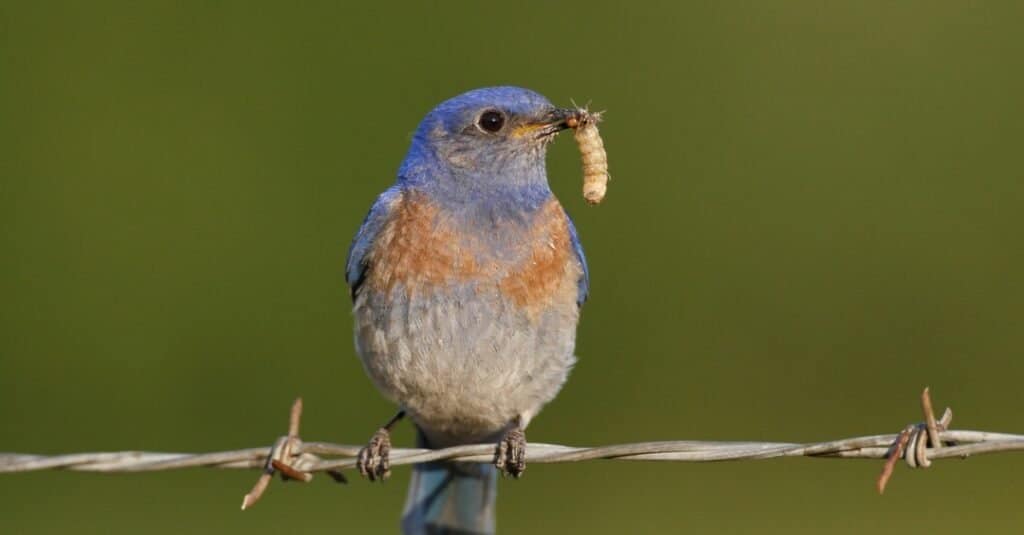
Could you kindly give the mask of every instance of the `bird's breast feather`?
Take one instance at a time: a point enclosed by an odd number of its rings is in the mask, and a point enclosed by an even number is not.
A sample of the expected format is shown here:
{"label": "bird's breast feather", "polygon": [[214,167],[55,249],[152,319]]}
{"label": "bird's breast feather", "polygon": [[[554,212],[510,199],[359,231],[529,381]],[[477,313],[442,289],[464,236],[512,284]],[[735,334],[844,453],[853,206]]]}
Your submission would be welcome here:
{"label": "bird's breast feather", "polygon": [[422,194],[406,191],[393,205],[368,255],[367,284],[375,291],[389,293],[399,288],[408,293],[428,291],[451,284],[474,284],[478,292],[494,292],[524,308],[536,308],[560,301],[576,302],[577,283],[583,275],[582,261],[577,258],[568,220],[558,201],[552,198],[529,217],[515,220],[482,221],[475,224],[456,217]]}

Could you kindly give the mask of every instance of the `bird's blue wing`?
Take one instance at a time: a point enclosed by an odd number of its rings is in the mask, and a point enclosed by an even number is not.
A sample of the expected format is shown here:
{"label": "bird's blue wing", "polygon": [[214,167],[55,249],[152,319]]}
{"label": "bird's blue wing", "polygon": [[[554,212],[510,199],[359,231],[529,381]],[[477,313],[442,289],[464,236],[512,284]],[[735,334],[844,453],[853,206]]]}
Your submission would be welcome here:
{"label": "bird's blue wing", "polygon": [[355,296],[358,289],[365,277],[367,266],[366,257],[378,235],[385,223],[401,193],[397,186],[393,186],[381,194],[374,203],[364,220],[349,249],[346,264],[346,281],[349,287],[351,295]]}
{"label": "bird's blue wing", "polygon": [[566,218],[568,222],[568,228],[572,247],[582,268],[582,274],[578,282],[578,287],[577,304],[581,307],[587,299],[589,294],[589,271],[584,252],[572,219],[566,213]]}

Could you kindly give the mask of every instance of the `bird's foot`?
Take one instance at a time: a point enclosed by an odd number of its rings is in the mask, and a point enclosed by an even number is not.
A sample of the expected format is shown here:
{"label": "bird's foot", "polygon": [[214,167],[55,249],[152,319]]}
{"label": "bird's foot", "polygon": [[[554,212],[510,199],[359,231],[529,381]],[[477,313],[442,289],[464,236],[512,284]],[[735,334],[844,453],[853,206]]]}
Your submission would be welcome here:
{"label": "bird's foot", "polygon": [[361,475],[372,481],[387,479],[390,475],[390,464],[389,455],[391,447],[390,429],[405,416],[405,411],[401,410],[375,433],[367,445],[359,451],[357,458],[357,467]]}
{"label": "bird's foot", "polygon": [[373,436],[367,445],[359,451],[357,459],[357,467],[361,475],[372,481],[387,479],[390,475],[390,464],[389,455],[391,447],[390,432],[386,427],[381,427]]}
{"label": "bird's foot", "polygon": [[526,443],[525,432],[519,424],[506,432],[498,444],[495,457],[495,465],[501,471],[503,475],[519,478],[525,470]]}

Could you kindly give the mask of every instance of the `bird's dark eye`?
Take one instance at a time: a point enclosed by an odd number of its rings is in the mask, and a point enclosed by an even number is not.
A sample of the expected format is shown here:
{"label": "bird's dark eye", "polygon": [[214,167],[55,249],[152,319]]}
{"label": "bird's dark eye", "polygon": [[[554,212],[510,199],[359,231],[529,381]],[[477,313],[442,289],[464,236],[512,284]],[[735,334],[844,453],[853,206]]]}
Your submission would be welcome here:
{"label": "bird's dark eye", "polygon": [[487,110],[481,114],[477,121],[478,127],[487,132],[498,132],[504,126],[505,118],[502,113],[496,110]]}

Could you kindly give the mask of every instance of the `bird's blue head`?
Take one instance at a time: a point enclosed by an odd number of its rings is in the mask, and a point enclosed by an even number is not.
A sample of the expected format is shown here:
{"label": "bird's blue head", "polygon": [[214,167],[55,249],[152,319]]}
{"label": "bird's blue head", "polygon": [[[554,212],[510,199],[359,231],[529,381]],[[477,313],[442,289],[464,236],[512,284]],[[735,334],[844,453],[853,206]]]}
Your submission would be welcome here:
{"label": "bird's blue head", "polygon": [[400,180],[453,201],[472,201],[503,195],[537,197],[550,195],[545,168],[546,147],[558,132],[568,127],[566,121],[577,114],[576,110],[555,108],[544,96],[526,89],[506,86],[473,90],[450,99],[440,104],[425,117],[416,131],[409,151],[398,174]]}

